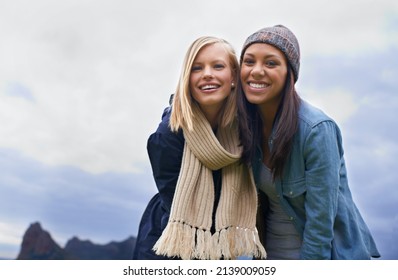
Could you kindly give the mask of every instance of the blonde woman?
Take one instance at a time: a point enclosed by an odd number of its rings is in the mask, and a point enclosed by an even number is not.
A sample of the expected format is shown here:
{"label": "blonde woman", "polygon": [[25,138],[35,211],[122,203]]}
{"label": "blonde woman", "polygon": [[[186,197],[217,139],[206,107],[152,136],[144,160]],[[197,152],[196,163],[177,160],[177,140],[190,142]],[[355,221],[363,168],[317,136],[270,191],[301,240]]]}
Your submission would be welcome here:
{"label": "blonde woman", "polygon": [[158,129],[149,137],[147,148],[158,192],[150,201],[141,219],[133,259],[233,259],[241,255],[252,255],[258,258],[265,258],[265,252],[259,240],[255,224],[257,201],[256,189],[246,166],[240,163],[241,152],[236,121],[236,85],[238,77],[239,66],[234,50],[230,44],[222,39],[211,37],[200,37],[192,43],[186,54],[177,88],[170,108],[165,109]]}

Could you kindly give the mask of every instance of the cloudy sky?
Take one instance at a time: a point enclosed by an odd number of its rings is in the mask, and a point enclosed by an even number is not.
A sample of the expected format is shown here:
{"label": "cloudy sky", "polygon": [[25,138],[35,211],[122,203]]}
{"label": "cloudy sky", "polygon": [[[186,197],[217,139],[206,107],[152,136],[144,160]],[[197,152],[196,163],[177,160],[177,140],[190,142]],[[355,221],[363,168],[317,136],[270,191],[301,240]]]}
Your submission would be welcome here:
{"label": "cloudy sky", "polygon": [[0,0],[0,258],[16,258],[23,234],[31,223],[38,221],[62,247],[73,236],[103,244],[112,240],[119,241],[136,234],[141,214],[155,190],[146,150],[146,140],[158,125],[162,111],[175,87],[185,51],[192,41],[203,34],[224,37],[233,44],[238,54],[245,38],[262,27],[283,23],[298,36],[302,55],[300,76],[297,87],[302,97],[321,108],[338,122],[342,130],[350,183],[354,197],[378,244],[384,259],[398,259],[398,117],[398,2],[390,0],[366,1],[317,1],[211,0],[189,1],[77,0],[59,1]]}

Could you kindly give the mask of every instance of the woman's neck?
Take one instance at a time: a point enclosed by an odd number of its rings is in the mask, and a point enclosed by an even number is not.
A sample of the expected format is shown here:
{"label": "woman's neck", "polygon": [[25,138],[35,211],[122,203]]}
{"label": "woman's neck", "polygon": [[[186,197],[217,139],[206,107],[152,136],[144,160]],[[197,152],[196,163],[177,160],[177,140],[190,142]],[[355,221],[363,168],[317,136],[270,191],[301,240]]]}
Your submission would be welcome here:
{"label": "woman's neck", "polygon": [[218,126],[219,120],[219,116],[221,109],[222,108],[211,108],[205,107],[207,108],[201,108],[204,115],[210,124],[213,130],[216,130]]}
{"label": "woman's neck", "polygon": [[263,125],[263,137],[268,138],[271,133],[278,106],[270,105],[269,106],[265,105],[259,105],[259,110]]}

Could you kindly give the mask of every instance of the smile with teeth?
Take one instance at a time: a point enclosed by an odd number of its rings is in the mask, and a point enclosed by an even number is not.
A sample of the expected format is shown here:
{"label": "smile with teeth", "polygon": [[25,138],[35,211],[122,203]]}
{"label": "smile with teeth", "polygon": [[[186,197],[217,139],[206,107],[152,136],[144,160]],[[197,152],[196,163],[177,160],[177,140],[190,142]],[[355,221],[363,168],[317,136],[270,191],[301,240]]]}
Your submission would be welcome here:
{"label": "smile with teeth", "polygon": [[202,90],[210,90],[215,89],[219,87],[218,85],[210,84],[206,85],[204,85],[199,88]]}
{"label": "smile with teeth", "polygon": [[269,86],[269,84],[261,83],[257,83],[249,82],[249,86],[251,87],[260,89],[261,88],[265,88]]}

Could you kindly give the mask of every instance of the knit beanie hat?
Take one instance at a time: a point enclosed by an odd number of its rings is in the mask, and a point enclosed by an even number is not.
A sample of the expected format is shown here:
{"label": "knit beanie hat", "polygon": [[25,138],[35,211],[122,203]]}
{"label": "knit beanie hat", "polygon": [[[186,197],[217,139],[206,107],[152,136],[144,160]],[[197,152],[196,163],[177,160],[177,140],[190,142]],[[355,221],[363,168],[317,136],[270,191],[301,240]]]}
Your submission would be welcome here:
{"label": "knit beanie hat", "polygon": [[300,63],[300,51],[298,41],[294,34],[287,28],[282,25],[274,25],[276,26],[263,28],[249,36],[246,40],[243,46],[241,54],[241,61],[246,50],[249,46],[255,43],[264,43],[272,45],[282,51],[285,55],[293,71],[295,83],[298,80]]}

